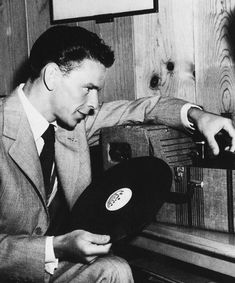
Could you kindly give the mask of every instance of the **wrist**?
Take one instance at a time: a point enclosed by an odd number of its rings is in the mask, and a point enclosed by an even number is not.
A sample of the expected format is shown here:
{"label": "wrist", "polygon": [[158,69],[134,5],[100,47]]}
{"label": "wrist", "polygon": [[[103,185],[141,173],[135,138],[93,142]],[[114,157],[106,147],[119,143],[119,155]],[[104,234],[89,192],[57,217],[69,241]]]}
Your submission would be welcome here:
{"label": "wrist", "polygon": [[197,125],[197,122],[203,114],[204,112],[203,110],[197,107],[190,107],[190,109],[188,111],[187,115],[189,122],[195,125]]}
{"label": "wrist", "polygon": [[55,257],[60,259],[65,257],[65,249],[66,247],[64,239],[65,236],[64,235],[62,236],[55,236],[53,239],[53,245]]}

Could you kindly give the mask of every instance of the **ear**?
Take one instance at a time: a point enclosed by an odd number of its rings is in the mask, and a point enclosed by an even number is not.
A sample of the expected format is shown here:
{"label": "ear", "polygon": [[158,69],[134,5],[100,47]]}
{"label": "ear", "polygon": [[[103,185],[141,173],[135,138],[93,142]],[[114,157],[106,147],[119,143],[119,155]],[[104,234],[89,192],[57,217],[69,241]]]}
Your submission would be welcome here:
{"label": "ear", "polygon": [[58,65],[54,63],[49,63],[44,67],[43,72],[43,81],[45,85],[48,90],[48,91],[52,91],[55,87],[57,78],[59,74],[60,71]]}

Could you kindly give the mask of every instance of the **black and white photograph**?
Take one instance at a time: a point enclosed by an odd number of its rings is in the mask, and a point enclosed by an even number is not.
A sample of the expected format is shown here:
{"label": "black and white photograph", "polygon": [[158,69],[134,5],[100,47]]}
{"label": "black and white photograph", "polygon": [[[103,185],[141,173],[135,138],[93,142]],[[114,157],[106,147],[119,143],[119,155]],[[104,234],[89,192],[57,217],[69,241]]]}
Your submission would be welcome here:
{"label": "black and white photograph", "polygon": [[0,283],[235,283],[235,0],[0,0]]}

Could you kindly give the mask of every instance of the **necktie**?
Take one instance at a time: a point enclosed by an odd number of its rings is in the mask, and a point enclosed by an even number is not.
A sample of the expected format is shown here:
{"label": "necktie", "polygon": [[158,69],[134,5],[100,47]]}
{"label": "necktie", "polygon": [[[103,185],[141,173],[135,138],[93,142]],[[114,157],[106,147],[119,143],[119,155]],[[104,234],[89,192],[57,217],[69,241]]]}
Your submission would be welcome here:
{"label": "necktie", "polygon": [[47,129],[43,134],[41,137],[42,137],[44,141],[44,145],[42,151],[40,155],[40,160],[43,174],[44,182],[45,187],[47,196],[49,196],[51,192],[51,186],[50,182],[51,176],[52,167],[54,160],[54,156],[55,152],[54,147],[55,137],[55,133],[54,126],[50,124]]}

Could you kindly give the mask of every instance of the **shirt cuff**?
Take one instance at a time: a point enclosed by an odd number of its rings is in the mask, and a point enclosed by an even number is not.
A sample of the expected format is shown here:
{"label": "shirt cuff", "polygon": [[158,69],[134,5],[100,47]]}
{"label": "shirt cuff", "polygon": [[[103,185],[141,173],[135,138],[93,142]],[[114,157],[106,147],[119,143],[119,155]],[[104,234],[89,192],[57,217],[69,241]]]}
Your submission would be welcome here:
{"label": "shirt cuff", "polygon": [[195,130],[194,124],[193,123],[189,121],[188,116],[188,112],[191,107],[200,109],[201,110],[203,109],[199,106],[194,104],[188,103],[187,103],[183,105],[181,109],[181,120],[184,126],[185,127],[192,130]]}
{"label": "shirt cuff", "polygon": [[58,259],[55,257],[53,245],[53,236],[49,236],[51,237],[46,237],[45,252],[45,271],[52,275],[54,274],[54,270],[58,267]]}

